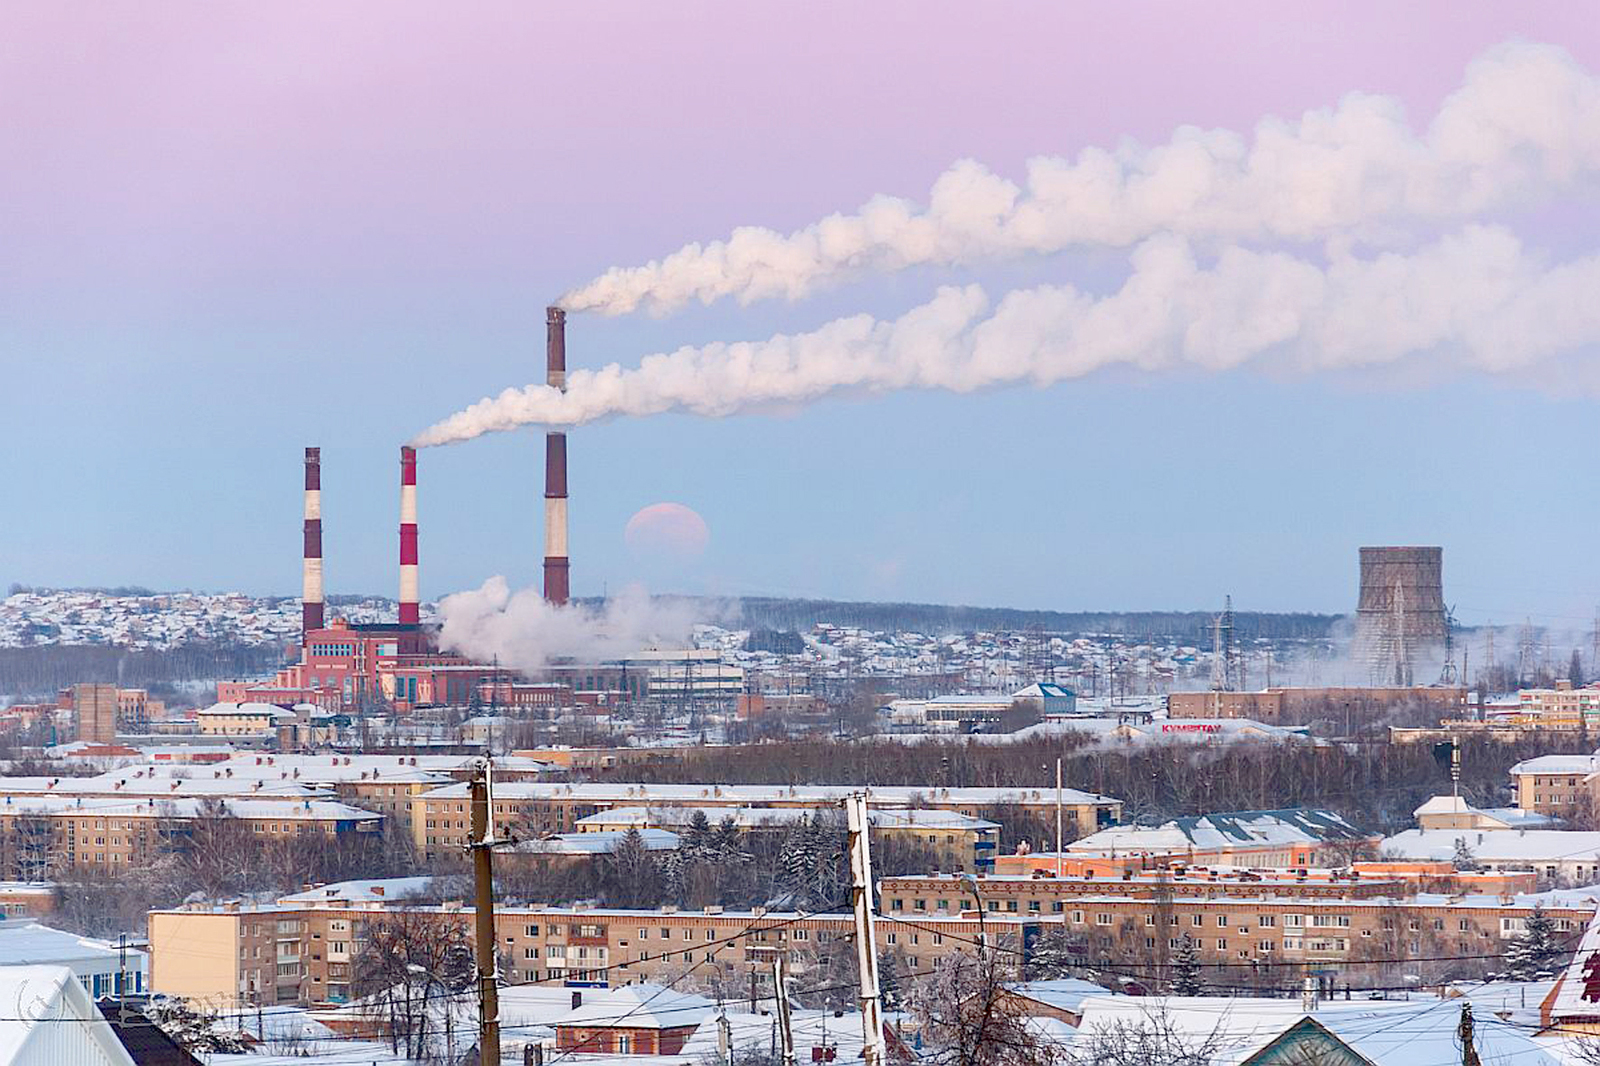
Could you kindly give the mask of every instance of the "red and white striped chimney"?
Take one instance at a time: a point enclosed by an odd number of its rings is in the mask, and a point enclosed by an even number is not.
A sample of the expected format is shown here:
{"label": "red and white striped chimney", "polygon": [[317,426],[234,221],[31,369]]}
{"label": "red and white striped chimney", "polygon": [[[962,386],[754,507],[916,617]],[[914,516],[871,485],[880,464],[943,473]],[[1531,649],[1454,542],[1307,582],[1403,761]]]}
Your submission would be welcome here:
{"label": "red and white striped chimney", "polygon": [[306,447],[304,462],[303,584],[302,597],[302,622],[303,636],[324,626],[323,560],[320,497],[320,447]]}
{"label": "red and white striped chimney", "polygon": [[410,446],[401,446],[400,530],[400,563],[398,620],[400,624],[416,624],[420,622],[418,567],[417,507],[416,490],[416,450]]}
{"label": "red and white striped chimney", "polygon": [[[567,537],[568,511],[566,434],[562,432],[548,432],[546,438],[544,595],[547,602],[559,605],[569,602],[570,580]],[[551,305],[547,310],[547,385],[565,391],[565,311]]]}

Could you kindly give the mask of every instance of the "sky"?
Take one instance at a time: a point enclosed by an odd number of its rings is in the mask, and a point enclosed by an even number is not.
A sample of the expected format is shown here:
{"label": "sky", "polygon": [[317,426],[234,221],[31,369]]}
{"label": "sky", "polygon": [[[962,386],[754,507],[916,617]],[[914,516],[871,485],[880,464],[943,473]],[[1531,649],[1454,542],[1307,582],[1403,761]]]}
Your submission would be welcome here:
{"label": "sky", "polygon": [[[399,445],[464,405],[542,376],[545,304],[614,266],[637,265],[750,224],[787,232],[885,193],[921,200],[944,168],[965,157],[1016,178],[1029,157],[1166,140],[1182,124],[1247,131],[1265,115],[1293,118],[1356,91],[1394,95],[1420,129],[1483,51],[1512,38],[1559,45],[1589,71],[1600,71],[1600,20],[1575,3],[738,4],[70,3],[0,9],[0,387],[8,429],[0,453],[0,582],[298,593],[301,448],[322,446],[328,592],[394,593]],[[1591,490],[1594,391],[1505,376],[1284,375],[1244,366],[1217,373],[1107,370],[1049,386],[842,396],[717,419],[675,414],[598,422],[570,438],[573,591],[590,596],[643,581],[651,590],[1093,609],[1244,609],[1352,610],[1360,544],[1443,544],[1447,597],[1463,620],[1585,625],[1600,597],[1600,494]],[[853,280],[796,301],[720,302],[667,315],[572,316],[568,364],[590,368],[692,345],[808,330],[846,314],[900,315],[952,282],[1005,289],[1059,281],[1102,292],[1126,275],[1127,249],[1091,249],[955,268],[927,267]],[[542,552],[542,441],[526,429],[423,451],[419,471],[422,595],[433,599],[504,574],[514,587],[536,581]],[[1513,214],[1522,241],[1557,260],[1594,252],[1600,224],[1593,184]],[[625,537],[630,517],[659,502],[692,508],[708,527],[703,551]]]}

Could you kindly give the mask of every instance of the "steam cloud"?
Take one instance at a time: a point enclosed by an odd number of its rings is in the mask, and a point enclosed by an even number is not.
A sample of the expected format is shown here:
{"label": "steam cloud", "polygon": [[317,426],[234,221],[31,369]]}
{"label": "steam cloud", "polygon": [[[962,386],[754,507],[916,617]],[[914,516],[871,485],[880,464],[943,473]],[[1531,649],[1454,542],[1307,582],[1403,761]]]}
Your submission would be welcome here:
{"label": "steam cloud", "polygon": [[876,196],[853,214],[836,214],[788,235],[760,227],[741,227],[723,241],[691,245],[642,267],[616,268],[560,299],[563,307],[616,315],[642,308],[664,314],[696,300],[800,298],[818,286],[866,273],[892,272],[920,265],[955,265],[1084,246],[1131,246],[1160,233],[1221,242],[1304,241],[1353,232],[1377,238],[1408,222],[1462,219],[1515,202],[1549,195],[1600,175],[1600,83],[1557,47],[1515,42],[1490,49],[1469,65],[1462,86],[1448,98],[1420,137],[1410,129],[1397,99],[1352,93],[1334,108],[1309,112],[1297,121],[1264,118],[1249,137],[1232,131],[1181,127],[1165,145],[1085,149],[1074,159],[1043,157],[1030,160],[1022,187],[969,160],[957,163],[934,182],[926,207],[898,197]]}
{"label": "steam cloud", "polygon": [[640,416],[675,411],[718,417],[768,405],[811,401],[835,392],[879,392],[910,388],[968,391],[1009,384],[1047,385],[1118,364],[1152,372],[1181,367],[1221,372],[1269,355],[1282,371],[1312,372],[1391,364],[1416,355],[1438,372],[1523,373],[1600,338],[1600,256],[1550,266],[1525,250],[1515,235],[1501,227],[1473,225],[1415,251],[1361,258],[1334,246],[1323,264],[1282,252],[1228,247],[1206,266],[1186,238],[1166,235],[1147,239],[1132,254],[1132,272],[1119,291],[1097,298],[1067,284],[1009,292],[995,307],[978,285],[941,288],[931,301],[889,322],[863,314],[839,319],[810,332],[745,343],[717,343],[648,356],[632,369],[616,365],[570,372],[566,393],[537,384],[481,401],[421,434],[416,445],[441,445],[531,424],[577,424],[618,415]]}
{"label": "steam cloud", "polygon": [[496,661],[522,671],[536,671],[561,658],[592,662],[629,656],[656,643],[682,647],[691,634],[696,619],[688,603],[655,601],[641,588],[630,588],[598,610],[579,605],[556,606],[545,601],[536,589],[511,592],[505,578],[496,575],[479,588],[447,596],[439,602],[441,648],[460,652],[480,662]]}

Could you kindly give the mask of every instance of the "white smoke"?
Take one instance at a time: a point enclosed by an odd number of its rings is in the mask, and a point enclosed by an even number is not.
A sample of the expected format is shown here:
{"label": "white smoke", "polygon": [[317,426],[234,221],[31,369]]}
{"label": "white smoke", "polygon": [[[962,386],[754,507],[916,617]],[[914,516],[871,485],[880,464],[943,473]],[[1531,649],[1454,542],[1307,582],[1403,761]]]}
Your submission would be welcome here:
{"label": "white smoke", "polygon": [[439,445],[532,424],[572,425],[618,415],[642,416],[674,411],[719,417],[767,405],[811,401],[835,392],[879,392],[910,388],[968,391],[1011,384],[1043,386],[1119,364],[1151,372],[1183,367],[1218,372],[1258,361],[1285,372],[1312,372],[1391,364],[1416,355],[1438,374],[1478,371],[1531,381],[1530,371],[1600,338],[1600,256],[1547,266],[1504,228],[1474,225],[1408,254],[1388,253],[1362,258],[1332,246],[1324,264],[1281,252],[1229,247],[1205,266],[1185,238],[1152,237],[1132,253],[1132,273],[1117,292],[1097,298],[1067,284],[1012,291],[994,307],[978,285],[942,288],[931,301],[890,322],[855,314],[812,331],[755,342],[717,343],[648,356],[637,366],[572,371],[565,393],[538,384],[483,400],[422,433],[414,444]]}
{"label": "white smoke", "polygon": [[441,648],[462,653],[479,662],[495,661],[523,671],[535,671],[566,658],[588,663],[624,658],[650,646],[684,647],[697,620],[692,604],[682,600],[664,601],[652,599],[642,588],[633,587],[607,601],[601,610],[574,604],[559,606],[549,604],[537,590],[525,589],[512,594],[504,577],[494,576],[477,589],[446,596],[439,602]]}
{"label": "white smoke", "polygon": [[788,235],[760,227],[739,227],[726,240],[692,245],[641,267],[615,268],[559,300],[569,310],[669,312],[696,300],[798,298],[823,284],[866,273],[897,271],[919,265],[955,265],[1089,245],[1124,247],[1161,233],[1226,242],[1314,240],[1340,233],[1373,237],[1410,222],[1462,219],[1508,204],[1547,196],[1600,175],[1600,83],[1558,47],[1513,42],[1489,50],[1469,65],[1462,86],[1447,98],[1421,137],[1413,132],[1397,99],[1367,94],[1349,94],[1336,108],[1311,111],[1296,121],[1264,118],[1249,137],[1230,131],[1181,127],[1165,145],[1085,149],[1074,159],[1043,157],[1030,160],[1022,187],[967,159],[956,164],[934,182],[926,207],[896,197],[876,196],[853,214],[836,214]]}

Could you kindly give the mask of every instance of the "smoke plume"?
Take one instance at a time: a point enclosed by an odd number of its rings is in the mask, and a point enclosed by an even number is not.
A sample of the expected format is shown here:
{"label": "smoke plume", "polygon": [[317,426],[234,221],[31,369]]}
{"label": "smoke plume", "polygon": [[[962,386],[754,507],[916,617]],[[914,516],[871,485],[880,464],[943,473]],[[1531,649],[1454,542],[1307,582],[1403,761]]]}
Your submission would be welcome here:
{"label": "smoke plume", "polygon": [[531,424],[572,425],[620,415],[639,416],[675,411],[718,417],[770,405],[811,401],[838,392],[877,392],[913,388],[967,391],[1013,384],[1043,386],[1120,364],[1152,373],[1181,367],[1216,372],[1259,362],[1285,372],[1312,372],[1384,365],[1417,356],[1438,374],[1476,371],[1534,380],[1531,373],[1566,352],[1600,340],[1600,256],[1548,266],[1503,228],[1474,225],[1412,252],[1360,257],[1334,247],[1322,263],[1282,252],[1227,247],[1207,265],[1182,236],[1151,237],[1132,253],[1132,272],[1118,291],[1098,298],[1065,284],[1009,292],[994,306],[978,285],[943,288],[927,303],[891,321],[855,314],[813,331],[744,343],[717,343],[648,356],[637,366],[572,371],[566,393],[538,384],[483,400],[419,435],[416,445],[441,445]]}
{"label": "smoke plume", "polygon": [[1447,98],[1422,135],[1414,134],[1397,99],[1367,94],[1349,94],[1334,108],[1309,112],[1296,121],[1266,118],[1250,133],[1181,127],[1165,145],[1085,149],[1074,159],[1043,157],[1029,161],[1021,187],[969,159],[957,163],[934,182],[926,206],[892,196],[875,196],[853,214],[836,214],[788,235],[760,227],[739,227],[725,240],[692,245],[643,266],[613,269],[562,298],[562,307],[616,315],[642,308],[664,314],[694,301],[800,298],[820,285],[867,273],[891,272],[921,265],[956,265],[1083,246],[1130,246],[1160,233],[1218,242],[1307,241],[1345,233],[1377,238],[1409,223],[1457,220],[1518,201],[1547,196],[1600,175],[1600,83],[1560,48],[1516,42],[1491,49],[1469,64],[1462,86]]}
{"label": "smoke plume", "polygon": [[537,590],[527,589],[512,593],[504,577],[494,576],[477,589],[444,597],[439,604],[441,647],[467,655],[478,662],[496,661],[522,671],[536,671],[565,658],[588,663],[626,657],[655,644],[682,647],[691,635],[696,619],[690,605],[682,601],[654,601],[642,588],[634,587],[608,600],[601,610],[574,604],[550,605]]}

